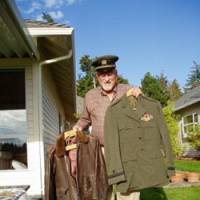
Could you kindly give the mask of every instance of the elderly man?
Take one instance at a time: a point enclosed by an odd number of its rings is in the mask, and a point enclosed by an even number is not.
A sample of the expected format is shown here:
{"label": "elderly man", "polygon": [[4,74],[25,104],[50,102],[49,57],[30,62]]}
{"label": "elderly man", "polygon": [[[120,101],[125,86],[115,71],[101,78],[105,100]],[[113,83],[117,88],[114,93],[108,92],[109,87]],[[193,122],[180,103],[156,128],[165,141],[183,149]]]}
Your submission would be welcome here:
{"label": "elderly man", "polygon": [[[99,138],[100,142],[102,146],[102,150],[104,153],[104,132],[103,134],[104,126],[104,119],[107,108],[113,103],[124,95],[131,87],[126,84],[118,84],[117,79],[118,81],[118,76],[116,66],[116,62],[119,58],[117,56],[107,55],[99,57],[92,62],[92,66],[95,67],[97,80],[98,80],[100,87],[92,89],[86,94],[85,98],[84,109],[82,114],[79,120],[73,128],[74,130],[81,131],[91,126],[92,127],[91,134]],[[117,194],[117,199],[122,200],[139,200],[139,192],[136,192],[129,195],[125,195]],[[138,88],[132,88],[133,95],[137,97],[141,94],[141,90]],[[112,197],[107,198],[114,200],[114,194]]]}

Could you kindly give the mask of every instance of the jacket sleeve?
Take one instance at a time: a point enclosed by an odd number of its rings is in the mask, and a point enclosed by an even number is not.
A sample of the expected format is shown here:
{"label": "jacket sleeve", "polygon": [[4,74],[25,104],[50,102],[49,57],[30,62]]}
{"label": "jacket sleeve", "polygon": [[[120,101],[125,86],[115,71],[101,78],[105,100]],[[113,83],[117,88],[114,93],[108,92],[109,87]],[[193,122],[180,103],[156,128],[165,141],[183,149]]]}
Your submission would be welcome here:
{"label": "jacket sleeve", "polygon": [[162,144],[161,143],[166,159],[167,168],[168,176],[170,177],[174,175],[175,175],[174,158],[172,151],[172,147],[170,141],[170,139],[168,131],[162,110],[160,103],[158,105],[158,110],[159,114],[158,121],[160,133],[161,134]]}
{"label": "jacket sleeve", "polygon": [[88,106],[89,102],[88,98],[89,98],[87,94],[86,94],[84,102],[83,112],[82,113],[79,120],[78,121],[75,126],[81,127],[83,130],[87,128],[91,125],[91,119],[89,109],[88,110],[89,104]]}
{"label": "jacket sleeve", "polygon": [[119,137],[117,123],[113,114],[112,116],[112,111],[109,106],[109,108],[107,110],[104,123],[104,137],[105,155],[105,159],[109,185],[115,184],[126,180],[122,163],[120,151],[119,142]]}
{"label": "jacket sleeve", "polygon": [[55,177],[55,164],[54,159],[55,149],[54,147],[50,147],[48,151],[47,159],[46,162],[45,179],[45,199],[48,200],[56,200],[56,194]]}

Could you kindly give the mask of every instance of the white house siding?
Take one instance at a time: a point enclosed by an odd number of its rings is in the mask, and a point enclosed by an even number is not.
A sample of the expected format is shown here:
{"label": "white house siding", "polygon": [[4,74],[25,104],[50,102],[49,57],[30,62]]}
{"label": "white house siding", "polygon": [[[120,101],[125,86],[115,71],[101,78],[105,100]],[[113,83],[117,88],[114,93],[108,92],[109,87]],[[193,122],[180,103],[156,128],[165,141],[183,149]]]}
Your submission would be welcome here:
{"label": "white house siding", "polygon": [[[39,105],[38,90],[33,90],[38,87],[39,83],[39,79],[38,74],[39,70],[36,64],[32,65],[21,64],[20,68],[24,67],[25,68],[26,102],[27,124],[27,151],[28,165],[28,169],[20,170],[0,170],[0,186],[13,185],[29,185],[31,186],[27,193],[30,195],[38,195],[38,196],[42,194],[41,169],[41,162],[40,158],[41,152],[41,142],[39,138]],[[12,65],[6,66],[12,69],[17,67],[13,67],[13,63]]]}
{"label": "white house siding", "polygon": [[200,156],[200,152],[196,151],[195,149],[191,147],[189,143],[188,144],[187,140],[183,139],[182,134],[181,126],[183,122],[182,121],[182,117],[187,116],[185,115],[190,115],[194,113],[197,113],[198,115],[198,119],[200,124],[200,102],[195,104],[194,104],[183,109],[177,112],[179,116],[181,116],[179,123],[180,130],[179,132],[179,136],[181,140],[184,150],[184,155],[187,156]]}
{"label": "white house siding", "polygon": [[56,141],[56,137],[58,136],[59,132],[59,114],[62,119],[63,122],[65,117],[64,114],[64,109],[59,98],[56,88],[56,86],[50,71],[49,66],[43,66],[42,69],[42,129],[44,145],[44,150],[45,158],[49,145],[54,145]]}
{"label": "white house siding", "polygon": [[44,144],[50,145],[51,144],[55,144],[56,138],[59,132],[59,115],[61,115],[64,121],[64,109],[62,105],[57,92],[55,83],[52,76],[48,66],[44,66],[42,69],[42,117],[43,124],[42,122],[43,128],[42,126],[43,132]]}

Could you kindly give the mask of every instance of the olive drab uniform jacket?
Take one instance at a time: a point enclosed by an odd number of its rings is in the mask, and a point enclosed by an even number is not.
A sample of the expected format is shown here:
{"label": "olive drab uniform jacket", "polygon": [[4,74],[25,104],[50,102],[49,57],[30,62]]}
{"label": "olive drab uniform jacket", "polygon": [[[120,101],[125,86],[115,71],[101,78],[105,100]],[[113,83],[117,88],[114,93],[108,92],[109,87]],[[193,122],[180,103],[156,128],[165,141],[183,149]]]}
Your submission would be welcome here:
{"label": "olive drab uniform jacket", "polygon": [[161,108],[160,103],[150,98],[144,96],[140,96],[137,101],[135,107],[131,105],[130,97],[124,96],[109,107],[106,113],[104,127],[105,151],[105,158],[109,185],[116,184],[117,191],[124,193],[151,187],[162,186],[169,183],[169,177],[175,173],[174,168],[172,150],[168,133]]}

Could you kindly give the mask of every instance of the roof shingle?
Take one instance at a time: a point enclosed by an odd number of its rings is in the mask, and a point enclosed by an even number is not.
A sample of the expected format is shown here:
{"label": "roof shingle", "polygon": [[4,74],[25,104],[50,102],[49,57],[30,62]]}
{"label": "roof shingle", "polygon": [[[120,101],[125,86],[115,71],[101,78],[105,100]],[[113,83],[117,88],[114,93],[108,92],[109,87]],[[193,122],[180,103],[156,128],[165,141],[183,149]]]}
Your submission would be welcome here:
{"label": "roof shingle", "polygon": [[195,103],[200,102],[200,86],[199,86],[195,88],[191,90],[190,90],[177,100],[176,102],[174,111],[177,111],[182,109]]}

